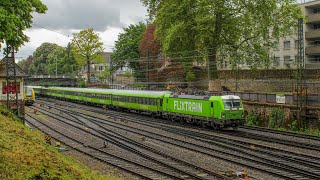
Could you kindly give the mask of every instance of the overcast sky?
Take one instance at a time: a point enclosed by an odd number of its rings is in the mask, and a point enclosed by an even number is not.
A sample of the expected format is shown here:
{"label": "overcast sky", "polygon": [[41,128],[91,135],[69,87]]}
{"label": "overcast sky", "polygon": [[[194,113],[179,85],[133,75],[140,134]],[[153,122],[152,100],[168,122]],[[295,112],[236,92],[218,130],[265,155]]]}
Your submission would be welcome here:
{"label": "overcast sky", "polygon": [[122,29],[130,24],[142,21],[146,21],[147,15],[146,9],[139,0],[41,0],[48,8],[47,14],[34,14],[33,22],[34,22],[32,29],[28,29],[25,33],[30,37],[30,42],[24,44],[26,46],[21,47],[16,56],[18,59],[25,58],[32,54],[43,42],[48,42],[55,43],[61,46],[66,46],[68,42],[70,42],[72,33],[92,27],[99,32],[105,46],[105,51],[111,52],[119,33],[122,32]]}

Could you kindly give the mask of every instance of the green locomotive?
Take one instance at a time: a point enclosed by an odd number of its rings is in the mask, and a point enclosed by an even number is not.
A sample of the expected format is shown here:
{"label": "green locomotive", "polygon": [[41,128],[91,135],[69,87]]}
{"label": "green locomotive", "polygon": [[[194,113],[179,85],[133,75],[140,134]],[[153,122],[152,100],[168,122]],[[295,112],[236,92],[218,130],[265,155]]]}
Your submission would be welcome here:
{"label": "green locomotive", "polygon": [[53,87],[49,88],[41,87],[33,87],[38,94],[45,96],[53,97],[66,100],[79,101],[91,104],[98,104],[112,109],[123,110],[133,110],[137,112],[148,112],[154,117],[163,117],[174,121],[178,120],[200,124],[204,126],[211,126],[216,129],[227,127],[235,128],[245,123],[244,112],[244,108],[240,98],[237,96],[232,95],[218,96],[205,96],[183,95],[175,95],[168,91],[147,91],[125,90],[103,89],[79,88],[67,88]]}

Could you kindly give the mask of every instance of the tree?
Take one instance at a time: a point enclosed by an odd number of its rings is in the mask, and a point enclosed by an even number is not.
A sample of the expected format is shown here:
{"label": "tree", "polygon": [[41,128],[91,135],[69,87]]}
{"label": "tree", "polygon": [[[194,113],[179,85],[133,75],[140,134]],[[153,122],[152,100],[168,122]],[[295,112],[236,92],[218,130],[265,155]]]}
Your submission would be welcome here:
{"label": "tree", "polygon": [[28,74],[29,74],[29,68],[32,62],[33,58],[34,57],[30,56],[26,59],[21,60],[17,63],[20,68],[25,72]]}
{"label": "tree", "polygon": [[100,62],[102,61],[104,57],[102,56],[103,50],[104,52],[103,44],[101,41],[101,39],[97,33],[95,33],[93,28],[88,28],[90,29],[83,30],[78,33],[74,34],[73,33],[72,46],[72,53],[77,61],[78,61],[79,65],[82,66],[86,64],[88,68],[87,77],[87,82],[90,83],[90,67],[91,61],[95,60],[96,62]]}
{"label": "tree", "polygon": [[248,64],[253,68],[259,65],[269,57],[269,49],[274,47],[275,43],[278,42],[279,38],[291,35],[295,32],[298,18],[303,18],[301,10],[294,0],[271,1],[251,0],[182,0],[141,0],[149,9],[151,19],[155,17],[155,22],[157,26],[156,34],[160,41],[164,52],[181,52],[198,51],[208,57],[210,72],[210,79],[217,79],[217,62],[221,59],[226,59],[235,64],[243,62]]}
{"label": "tree", "polygon": [[125,28],[124,27],[124,32],[122,33],[118,36],[118,40],[115,42],[115,46],[114,51],[112,55],[113,66],[111,70],[112,71],[119,69],[119,68],[124,66],[127,64],[130,69],[132,69],[135,79],[140,79],[144,78],[144,73],[142,72],[139,60],[139,44],[142,38],[143,33],[144,33],[146,28],[145,24],[144,24],[140,22],[140,23],[134,25],[132,24]]}
{"label": "tree", "polygon": [[2,0],[0,3],[0,49],[1,47],[1,42],[6,41],[6,43],[11,45],[17,49],[24,43],[28,41],[28,37],[24,34],[24,30],[31,27],[32,21],[32,13],[36,12],[39,13],[45,13],[47,7],[43,4],[42,4],[40,0],[24,0],[14,1],[8,0],[6,1]]}
{"label": "tree", "polygon": [[48,55],[48,73],[51,75],[55,75],[56,73],[56,68],[57,70],[57,74],[61,74],[75,77],[78,71],[79,67],[79,66],[77,63],[77,62],[71,53],[71,45],[70,42],[66,48],[62,47],[59,47],[57,48],[52,52]]}
{"label": "tree", "polygon": [[105,81],[109,79],[110,75],[110,69],[106,67],[105,69],[98,74],[98,77],[100,81]]}
{"label": "tree", "polygon": [[[149,81],[156,81],[159,79],[156,77],[158,69],[160,66],[160,61],[161,61],[158,57],[160,53],[160,44],[159,40],[155,37],[155,32],[156,28],[155,24],[149,24],[146,29],[140,42],[139,48],[141,60],[141,64],[146,71],[145,76],[148,76]],[[148,61],[147,56],[149,56],[149,60]]]}
{"label": "tree", "polygon": [[40,75],[44,75],[48,74],[48,67],[47,67],[49,63],[48,59],[48,55],[54,51],[56,49],[61,47],[54,43],[50,43],[46,42],[40,45],[33,54],[33,59],[32,63],[29,68],[29,73],[31,74]]}

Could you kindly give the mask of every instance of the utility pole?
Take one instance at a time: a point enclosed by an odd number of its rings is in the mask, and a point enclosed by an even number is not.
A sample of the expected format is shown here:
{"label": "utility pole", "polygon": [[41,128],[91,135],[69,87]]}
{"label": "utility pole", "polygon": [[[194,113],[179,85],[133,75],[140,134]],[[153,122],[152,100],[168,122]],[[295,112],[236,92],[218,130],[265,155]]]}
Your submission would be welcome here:
{"label": "utility pole", "polygon": [[298,20],[298,60],[297,87],[297,116],[300,126],[300,127],[305,128],[305,118],[302,117],[303,113],[305,113],[305,96],[307,96],[303,94],[304,92],[304,72],[305,67],[304,50],[304,45],[303,26],[303,19],[301,18],[299,19]]}
{"label": "utility pole", "polygon": [[57,77],[57,57],[55,57],[56,67],[56,71],[55,69],[56,73],[55,72],[56,75],[56,79]]}
{"label": "utility pole", "polygon": [[149,49],[147,49],[147,54],[146,52],[147,58],[147,89],[149,89],[149,83],[150,79],[149,74],[149,70],[150,60],[149,53]]}
{"label": "utility pole", "polygon": [[15,59],[14,52],[14,48],[13,46],[8,44],[8,41],[7,43],[7,47],[5,50],[6,71],[6,75],[7,97],[7,108],[13,110],[13,111],[15,115],[19,115],[18,93],[18,89],[16,77]]}
{"label": "utility pole", "polygon": [[110,83],[112,87],[113,81],[113,69],[112,65],[113,67],[112,60],[111,58],[110,61],[110,71],[109,69],[110,75]]}

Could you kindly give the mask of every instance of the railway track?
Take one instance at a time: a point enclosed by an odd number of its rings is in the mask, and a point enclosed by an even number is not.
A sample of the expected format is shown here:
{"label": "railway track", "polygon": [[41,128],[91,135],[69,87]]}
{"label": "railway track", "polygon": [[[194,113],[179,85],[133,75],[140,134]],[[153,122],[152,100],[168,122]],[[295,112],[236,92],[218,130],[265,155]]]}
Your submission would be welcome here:
{"label": "railway track", "polygon": [[235,131],[233,132],[223,132],[224,134],[228,134],[236,136],[241,137],[258,140],[268,142],[281,144],[299,148],[312,150],[316,151],[320,151],[320,145],[309,144],[307,143],[295,141],[285,141],[279,138],[267,136],[259,134],[247,132],[241,131]]}
{"label": "railway track", "polygon": [[[277,158],[281,158],[281,155],[276,156],[274,153],[272,156],[267,156],[260,154],[254,154],[254,152],[245,151],[241,148],[245,148],[243,146],[240,148],[232,148],[234,144],[224,145],[226,142],[216,141],[217,139],[209,141],[207,136],[206,139],[199,139],[204,142],[225,148],[231,149],[235,152],[240,152],[246,155],[240,158],[252,163],[239,163],[242,165],[257,169],[258,166],[264,165],[263,170],[258,168],[258,169],[278,176],[284,178],[290,178],[295,179],[300,178],[307,177],[311,179],[315,178],[319,178],[320,175],[318,171],[308,170],[312,162],[306,163],[301,159],[295,159],[295,161],[291,160],[289,164],[290,156],[282,157],[281,161],[274,159]],[[195,146],[199,146],[199,144],[195,144],[183,142],[176,139],[172,139],[169,142],[170,137],[163,137],[159,138],[160,135],[150,135],[150,132],[145,132],[143,133],[139,130],[127,129],[128,127],[123,130],[134,133],[161,141],[165,143],[170,143],[177,146],[192,150],[196,150]],[[236,159],[230,159],[230,155],[235,158],[240,157],[233,153],[227,153],[223,151],[218,149],[214,149],[203,146],[201,150],[197,150],[204,154],[216,157],[218,156],[211,153],[212,151],[217,152],[229,156],[229,158],[224,157],[220,155],[219,158],[239,164]],[[193,133],[188,133],[175,130],[171,130],[171,131],[175,131],[182,135],[190,137],[193,137],[197,134]],[[80,115],[87,119],[92,119],[98,120],[97,117],[88,116],[88,115],[77,112],[74,114]],[[296,168],[292,162],[309,167],[305,169]],[[116,128],[123,128],[123,126],[111,125],[109,121],[107,124],[109,126],[113,126]],[[107,123],[102,120],[100,120],[102,124]],[[273,162],[269,160],[274,156]],[[170,132],[170,131],[170,127],[165,130]],[[188,143],[188,146],[184,145]],[[240,146],[239,144],[236,146]],[[258,152],[261,153],[262,151]],[[267,154],[266,152],[263,153]],[[199,134],[196,135],[199,136]],[[248,157],[251,156],[251,158]]]}
{"label": "railway track", "polygon": [[[223,133],[228,134],[234,136],[241,136],[245,138],[259,140],[269,142],[276,143],[288,146],[291,146],[299,148],[308,149],[316,151],[320,151],[320,145],[315,145],[302,142],[294,141],[283,140],[279,138],[277,138],[246,132],[241,131],[229,132],[225,132],[221,131],[220,133]],[[99,113],[106,113],[105,111],[97,109],[98,108],[86,108],[77,106],[77,108],[88,111]],[[300,134],[296,137],[305,137],[308,139],[317,140],[320,140],[320,137],[317,139],[317,137],[311,136],[311,137],[307,135],[305,136]],[[130,117],[126,116],[127,115],[120,114],[115,111],[113,113],[109,111],[108,113],[115,114],[125,118],[129,118],[130,120]],[[146,122],[150,122],[151,118],[147,117],[146,118]],[[295,136],[293,134],[284,132],[284,134],[290,134],[291,136]],[[140,121],[143,116],[138,116]],[[164,123],[160,123],[163,124],[168,124],[168,120]],[[282,133],[281,132],[274,130],[278,134]],[[270,132],[274,132],[271,130],[266,130],[266,131]],[[206,131],[206,129],[202,128],[203,131]],[[261,128],[256,128],[257,131]],[[178,123],[171,123],[175,125]],[[140,122],[138,121],[134,121],[138,123]],[[159,123],[161,122],[157,121],[155,121]],[[261,129],[265,129],[267,128],[263,128]],[[147,125],[149,124],[144,124]]]}
{"label": "railway track", "polygon": [[262,127],[246,126],[242,126],[238,128],[240,129],[249,130],[253,130],[262,132],[266,132],[276,134],[289,136],[293,137],[297,137],[305,139],[315,140],[320,141],[320,136],[317,136],[304,134],[293,132],[281,131],[268,128]]}
{"label": "railway track", "polygon": [[[115,144],[117,146],[135,153],[136,154],[143,157],[156,162],[157,163],[175,170],[181,173],[180,177],[176,175],[176,179],[178,177],[197,179],[231,179],[228,177],[203,168],[194,165],[184,161],[178,159],[162,152],[156,149],[142,144],[129,139],[119,134],[115,135],[108,133],[110,132],[98,124],[90,120],[90,123],[94,124],[100,128],[100,130],[95,129],[94,131],[99,133],[101,135],[97,138],[102,138],[109,143]],[[77,121],[61,116],[69,121],[76,123],[80,122],[80,125],[84,125],[86,128],[81,130],[88,132],[88,128],[94,129],[82,121],[77,117],[73,115],[69,115],[75,118]],[[40,107],[39,111],[44,114],[53,118],[57,118],[58,114],[55,114],[44,109]],[[79,127],[68,122],[63,122],[75,128],[79,128]],[[150,155],[150,152],[155,153],[152,155]],[[156,159],[155,156],[159,156]],[[170,163],[169,159],[172,161]]]}
{"label": "railway track", "polygon": [[144,166],[135,162],[125,159],[115,155],[106,153],[98,148],[92,147],[88,147],[85,143],[80,141],[75,138],[67,136],[60,132],[53,129],[49,126],[39,121],[35,118],[27,114],[25,120],[32,125],[38,128],[42,131],[48,134],[54,138],[59,140],[68,146],[72,147],[77,150],[91,157],[128,172],[139,177],[147,179],[152,179],[157,178],[157,175],[162,178],[173,178],[182,179],[184,178],[179,178],[175,176],[164,174],[166,175],[159,175],[163,173],[146,166]]}

